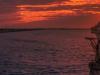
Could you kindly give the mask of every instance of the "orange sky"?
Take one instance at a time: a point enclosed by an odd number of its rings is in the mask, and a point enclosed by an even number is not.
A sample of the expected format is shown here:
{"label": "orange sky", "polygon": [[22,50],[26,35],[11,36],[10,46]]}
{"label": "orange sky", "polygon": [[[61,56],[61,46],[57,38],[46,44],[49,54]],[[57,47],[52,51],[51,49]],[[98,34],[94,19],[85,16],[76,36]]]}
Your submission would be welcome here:
{"label": "orange sky", "polygon": [[1,16],[0,21],[0,27],[11,28],[33,28],[39,28],[43,27],[48,28],[89,28],[96,24],[99,20],[100,22],[100,0],[69,0],[55,0],[51,2],[49,2],[43,3],[38,0],[37,1],[35,5],[35,1],[29,0],[33,3],[31,3],[27,0],[24,1],[26,1],[26,3],[22,2],[21,3],[16,1],[15,3],[13,2],[9,2],[9,3],[5,1],[1,1],[1,5],[0,16]]}

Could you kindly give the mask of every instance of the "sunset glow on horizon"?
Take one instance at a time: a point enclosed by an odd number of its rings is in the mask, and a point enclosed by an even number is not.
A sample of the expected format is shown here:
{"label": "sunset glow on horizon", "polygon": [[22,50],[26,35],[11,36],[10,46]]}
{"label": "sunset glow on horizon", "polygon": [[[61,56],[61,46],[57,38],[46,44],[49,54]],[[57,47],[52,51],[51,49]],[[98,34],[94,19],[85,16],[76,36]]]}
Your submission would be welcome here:
{"label": "sunset glow on horizon", "polygon": [[[19,5],[17,2],[17,5],[13,6],[16,10],[17,11],[9,13],[11,14],[10,16],[8,11],[8,16],[5,12],[4,15],[2,12],[0,15],[4,18],[0,18],[0,20],[4,20],[2,21],[0,21],[2,25],[0,27],[21,27],[25,28],[22,26],[24,26],[29,23],[33,24],[30,26],[29,24],[29,27],[33,27],[33,28],[37,26],[38,25],[40,25],[40,27],[44,26],[43,24],[47,25],[48,28],[49,26],[49,22],[51,22],[50,28],[51,27],[59,27],[74,28],[88,28],[92,26],[99,21],[100,21],[100,0],[91,0],[93,1],[89,0],[67,0],[48,2],[44,4],[43,3],[35,4],[35,2],[33,1],[34,4],[29,4],[28,1],[26,0],[27,2],[24,4],[19,2]],[[6,9],[1,9],[1,11],[4,11],[8,9]],[[64,23],[59,23],[59,22],[63,22]],[[56,25],[54,26],[54,22]],[[14,16],[12,15],[13,13],[14,15]],[[91,20],[92,22],[92,23],[90,22]],[[13,10],[15,9],[10,9]],[[63,25],[58,25],[61,24]],[[25,25],[23,25],[24,23]],[[16,26],[17,25],[19,26]]]}
{"label": "sunset glow on horizon", "polygon": [[26,10],[22,10],[17,12],[19,14],[20,18],[20,22],[23,21],[21,22],[26,22],[39,21],[45,20],[52,19],[59,15],[59,16],[68,15],[75,15],[76,13],[74,11],[70,10],[62,10],[48,11],[37,11],[35,12]]}

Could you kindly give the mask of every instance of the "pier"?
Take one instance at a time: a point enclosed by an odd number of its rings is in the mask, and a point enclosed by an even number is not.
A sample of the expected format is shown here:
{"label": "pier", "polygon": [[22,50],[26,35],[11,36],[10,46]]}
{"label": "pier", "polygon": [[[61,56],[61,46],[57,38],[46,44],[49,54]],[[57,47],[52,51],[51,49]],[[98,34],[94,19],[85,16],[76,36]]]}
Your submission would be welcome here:
{"label": "pier", "polygon": [[[89,63],[90,75],[100,75],[100,22],[95,26],[93,28],[91,28],[91,32],[94,33],[96,36],[95,40],[94,38],[86,38],[87,39],[90,40],[90,43],[94,50],[95,49],[95,60],[94,61],[92,61]],[[96,41],[95,41],[96,40]]]}

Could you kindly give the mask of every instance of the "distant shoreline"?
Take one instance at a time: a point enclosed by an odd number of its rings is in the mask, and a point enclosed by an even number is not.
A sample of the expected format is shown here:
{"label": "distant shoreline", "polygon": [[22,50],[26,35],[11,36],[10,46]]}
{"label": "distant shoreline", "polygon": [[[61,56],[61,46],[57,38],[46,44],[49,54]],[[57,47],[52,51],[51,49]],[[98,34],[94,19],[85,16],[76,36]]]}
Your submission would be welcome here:
{"label": "distant shoreline", "polygon": [[89,30],[89,28],[85,29],[86,28],[0,28],[0,30]]}
{"label": "distant shoreline", "polygon": [[78,29],[71,28],[73,29],[69,28],[71,29],[67,28],[38,28],[26,29],[18,29],[10,28],[6,29],[2,28],[1,30],[0,28],[0,33],[15,32],[28,31],[41,30],[90,30],[88,29],[79,29],[77,28]]}

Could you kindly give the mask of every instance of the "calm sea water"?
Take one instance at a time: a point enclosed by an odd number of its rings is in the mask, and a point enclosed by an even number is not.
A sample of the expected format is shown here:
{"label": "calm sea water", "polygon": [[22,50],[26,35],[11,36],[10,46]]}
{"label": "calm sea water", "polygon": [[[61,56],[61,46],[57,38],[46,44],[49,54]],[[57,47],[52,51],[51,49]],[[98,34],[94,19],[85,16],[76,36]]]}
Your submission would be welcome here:
{"label": "calm sea water", "polygon": [[89,32],[91,31],[87,30],[37,30],[35,31],[16,32],[8,33],[6,33],[0,34],[0,75],[9,75],[13,74],[32,75],[89,75],[89,71],[88,64],[90,61],[94,59],[94,55],[95,55],[94,51],[90,45],[89,47],[89,41],[85,40],[85,37],[89,36],[90,37],[94,37],[94,35]]}

